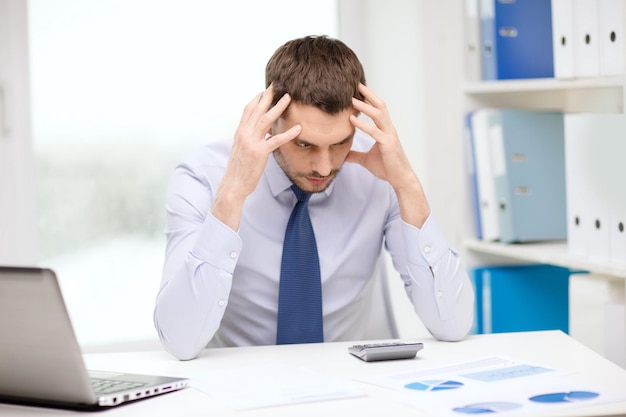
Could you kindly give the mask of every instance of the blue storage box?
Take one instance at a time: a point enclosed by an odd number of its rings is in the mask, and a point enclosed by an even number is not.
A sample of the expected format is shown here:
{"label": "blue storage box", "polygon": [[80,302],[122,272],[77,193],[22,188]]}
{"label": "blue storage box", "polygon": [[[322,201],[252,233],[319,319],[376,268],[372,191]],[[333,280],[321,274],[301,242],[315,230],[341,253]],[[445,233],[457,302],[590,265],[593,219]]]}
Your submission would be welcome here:
{"label": "blue storage box", "polygon": [[542,330],[560,330],[569,333],[569,277],[572,273],[568,268],[539,264],[532,265],[494,266],[475,268],[470,271],[476,294],[476,308],[474,334]]}

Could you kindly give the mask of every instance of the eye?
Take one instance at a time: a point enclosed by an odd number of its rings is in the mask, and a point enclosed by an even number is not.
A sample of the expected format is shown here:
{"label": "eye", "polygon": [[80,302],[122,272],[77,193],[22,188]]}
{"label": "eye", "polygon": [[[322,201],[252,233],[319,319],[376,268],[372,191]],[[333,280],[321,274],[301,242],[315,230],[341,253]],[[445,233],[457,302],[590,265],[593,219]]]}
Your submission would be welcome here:
{"label": "eye", "polygon": [[338,148],[342,147],[349,143],[350,141],[350,139],[346,139],[342,141],[331,146]]}
{"label": "eye", "polygon": [[305,142],[295,142],[296,146],[302,149],[305,149],[310,147],[311,145]]}

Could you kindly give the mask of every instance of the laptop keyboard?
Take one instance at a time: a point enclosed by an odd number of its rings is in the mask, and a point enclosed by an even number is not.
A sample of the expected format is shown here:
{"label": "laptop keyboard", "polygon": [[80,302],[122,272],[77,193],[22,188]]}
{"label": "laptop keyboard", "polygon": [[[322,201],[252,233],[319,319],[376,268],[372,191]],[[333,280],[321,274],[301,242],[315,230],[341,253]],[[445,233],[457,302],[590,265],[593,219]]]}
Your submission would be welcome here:
{"label": "laptop keyboard", "polygon": [[102,379],[92,378],[91,383],[94,391],[96,395],[104,395],[141,387],[147,384],[140,382],[132,382],[116,380],[106,379]]}

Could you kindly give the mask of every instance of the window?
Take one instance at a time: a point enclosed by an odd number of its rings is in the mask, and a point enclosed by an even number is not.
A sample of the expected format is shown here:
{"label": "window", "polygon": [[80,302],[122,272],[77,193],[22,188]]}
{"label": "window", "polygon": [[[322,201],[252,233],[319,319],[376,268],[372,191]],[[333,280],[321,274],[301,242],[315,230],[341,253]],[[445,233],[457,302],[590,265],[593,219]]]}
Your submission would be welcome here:
{"label": "window", "polygon": [[337,1],[248,0],[213,2],[202,0],[29,0],[29,12],[33,134],[37,172],[38,227],[40,263],[57,271],[79,341],[85,346],[153,339],[157,337],[151,321],[154,302],[160,283],[165,241],[163,234],[165,190],[173,167],[189,152],[209,141],[231,137],[246,103],[264,87],[264,65],[275,49],[289,39],[310,34],[337,36]]}

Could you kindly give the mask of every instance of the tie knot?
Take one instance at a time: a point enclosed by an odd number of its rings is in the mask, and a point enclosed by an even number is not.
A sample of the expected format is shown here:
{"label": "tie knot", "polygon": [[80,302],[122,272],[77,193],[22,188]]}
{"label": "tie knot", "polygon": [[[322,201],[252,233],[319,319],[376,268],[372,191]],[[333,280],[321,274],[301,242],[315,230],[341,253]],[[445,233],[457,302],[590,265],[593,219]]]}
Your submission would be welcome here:
{"label": "tie knot", "polygon": [[312,194],[304,191],[300,189],[295,185],[292,185],[291,188],[298,200],[298,201],[303,202],[308,202]]}

